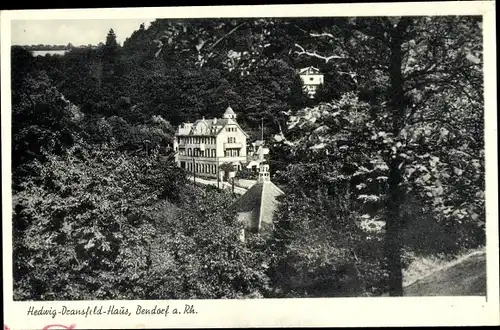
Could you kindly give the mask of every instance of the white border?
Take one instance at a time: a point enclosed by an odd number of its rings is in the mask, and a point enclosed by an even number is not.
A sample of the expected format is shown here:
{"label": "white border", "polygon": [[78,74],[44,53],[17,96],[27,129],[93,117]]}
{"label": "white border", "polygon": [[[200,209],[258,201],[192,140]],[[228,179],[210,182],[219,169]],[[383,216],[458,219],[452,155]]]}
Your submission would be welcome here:
{"label": "white border", "polygon": [[[1,53],[2,183],[2,215],[4,275],[3,289],[4,295],[4,320],[10,329],[40,329],[47,324],[56,323],[65,325],[76,324],[75,329],[130,328],[201,327],[316,326],[429,326],[498,325],[500,321],[499,303],[498,230],[498,205],[496,76],[495,2],[491,1],[458,1],[452,2],[342,4],[298,5],[238,6],[97,9],[2,11],[1,16]],[[113,19],[221,17],[296,17],[319,16],[360,16],[451,15],[483,15],[484,53],[486,159],[487,259],[487,299],[478,297],[365,298],[224,300],[154,301],[102,301],[33,303],[12,301],[12,231],[10,143],[10,64],[11,20],[60,19]],[[193,304],[199,314],[187,315],[116,317],[107,316],[83,317],[58,316],[55,320],[49,316],[39,317],[26,317],[27,306],[57,307],[63,305],[75,308],[91,305],[105,305],[126,306],[134,314],[137,304],[152,307],[156,304],[182,308],[186,304]]]}

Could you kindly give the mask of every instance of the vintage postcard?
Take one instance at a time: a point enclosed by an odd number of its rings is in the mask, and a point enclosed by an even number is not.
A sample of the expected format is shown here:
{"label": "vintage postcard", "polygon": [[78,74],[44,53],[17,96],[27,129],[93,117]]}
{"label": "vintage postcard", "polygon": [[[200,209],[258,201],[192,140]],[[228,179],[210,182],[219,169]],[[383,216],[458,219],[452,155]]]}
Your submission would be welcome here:
{"label": "vintage postcard", "polygon": [[240,327],[432,326],[499,325],[498,203],[495,4],[491,1],[448,2],[184,7],[3,11],[1,15],[2,195],[4,330],[37,329],[102,329]]}

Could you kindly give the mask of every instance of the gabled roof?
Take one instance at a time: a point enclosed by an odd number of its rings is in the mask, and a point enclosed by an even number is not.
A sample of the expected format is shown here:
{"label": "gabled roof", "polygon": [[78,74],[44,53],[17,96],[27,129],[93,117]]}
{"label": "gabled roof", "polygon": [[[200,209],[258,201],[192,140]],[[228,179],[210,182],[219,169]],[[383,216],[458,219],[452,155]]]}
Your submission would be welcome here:
{"label": "gabled roof", "polygon": [[242,221],[249,230],[256,232],[260,231],[263,225],[271,227],[273,226],[273,217],[278,205],[277,197],[285,193],[270,181],[264,181],[255,184],[232,205],[238,213],[238,220]]}
{"label": "gabled roof", "polygon": [[263,145],[264,143],[264,141],[262,140],[257,140],[251,143],[252,145],[257,147]]}
{"label": "gabled roof", "polygon": [[229,106],[228,107],[224,113],[224,115],[236,115],[232,108]]}
{"label": "gabled roof", "polygon": [[[235,119],[217,118],[212,119],[203,119],[197,120],[186,129],[181,127],[177,130],[177,135],[193,135],[197,136],[201,135],[206,136],[217,136],[226,126],[230,124],[232,125],[236,125],[247,138],[249,136],[240,126]],[[197,132],[197,128],[202,122],[205,128],[202,132]],[[215,127],[215,130],[212,129]]]}
{"label": "gabled roof", "polygon": [[319,74],[320,72],[321,71],[317,68],[312,66],[308,66],[310,67],[303,68],[299,70],[299,74]]}
{"label": "gabled roof", "polygon": [[[201,135],[209,135],[214,136],[219,134],[222,130],[228,123],[231,119],[226,119],[216,118],[214,119],[204,119],[196,120],[193,125],[189,135],[194,135],[196,128],[200,123],[204,123],[206,125],[207,129],[206,128],[206,133]],[[211,129],[216,128],[218,127],[219,128],[214,131]]]}

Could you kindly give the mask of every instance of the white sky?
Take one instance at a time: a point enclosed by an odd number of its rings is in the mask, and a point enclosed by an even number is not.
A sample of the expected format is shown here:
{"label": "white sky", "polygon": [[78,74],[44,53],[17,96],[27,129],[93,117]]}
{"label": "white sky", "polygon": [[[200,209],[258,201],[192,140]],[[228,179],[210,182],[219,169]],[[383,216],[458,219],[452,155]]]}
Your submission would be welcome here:
{"label": "white sky", "polygon": [[66,45],[71,42],[75,46],[79,45],[96,44],[100,42],[104,42],[109,29],[112,28],[117,36],[117,41],[122,45],[124,40],[131,35],[133,31],[138,29],[141,23],[145,23],[146,29],[153,20],[149,19],[118,19],[114,20],[106,19],[81,19],[77,20],[73,19],[54,19],[52,20],[24,20],[12,21],[11,29],[12,33],[11,40],[12,45],[34,45],[38,44],[57,45]]}

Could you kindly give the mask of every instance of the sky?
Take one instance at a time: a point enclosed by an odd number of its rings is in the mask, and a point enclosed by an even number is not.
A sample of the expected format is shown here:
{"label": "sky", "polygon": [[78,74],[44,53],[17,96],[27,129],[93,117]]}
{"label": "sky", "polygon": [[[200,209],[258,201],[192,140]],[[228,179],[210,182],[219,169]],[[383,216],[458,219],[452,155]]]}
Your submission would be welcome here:
{"label": "sky", "polygon": [[124,40],[131,35],[133,31],[138,29],[141,23],[145,23],[146,29],[152,20],[150,19],[117,19],[113,20],[107,19],[81,19],[77,20],[59,19],[53,19],[51,20],[22,20],[12,21],[11,29],[11,41],[12,45],[35,45],[39,44],[58,45],[66,45],[71,42],[74,46],[91,44],[95,45],[100,42],[104,42],[107,34],[112,27],[117,37],[117,41],[122,45]]}

